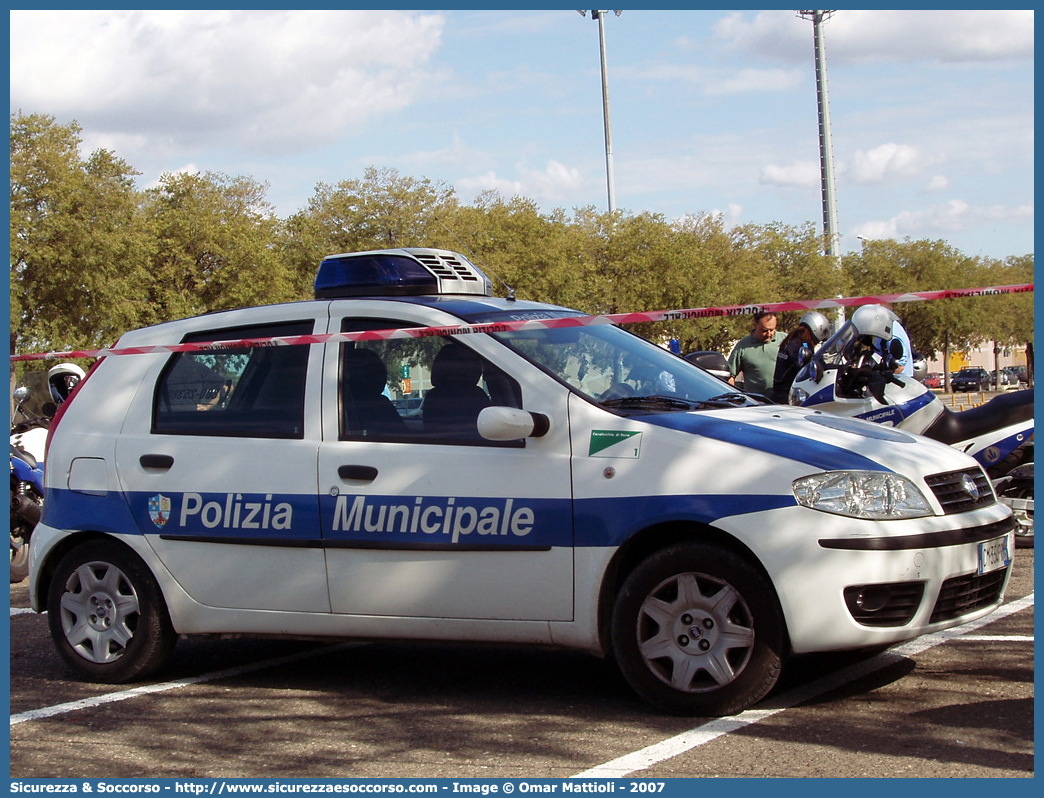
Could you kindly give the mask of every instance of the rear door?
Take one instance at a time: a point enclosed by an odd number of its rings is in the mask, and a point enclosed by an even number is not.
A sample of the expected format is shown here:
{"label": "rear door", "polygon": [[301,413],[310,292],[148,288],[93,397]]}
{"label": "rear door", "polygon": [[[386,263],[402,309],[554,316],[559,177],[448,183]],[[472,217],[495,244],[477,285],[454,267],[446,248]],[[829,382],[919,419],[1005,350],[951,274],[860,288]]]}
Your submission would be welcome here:
{"label": "rear door", "polygon": [[[498,343],[481,335],[368,341],[327,346],[324,365],[323,406],[324,439],[319,454],[319,497],[333,613],[432,618],[564,621],[573,617],[573,529],[566,389]],[[474,418],[482,404],[515,406],[544,413],[553,419],[550,433],[542,437],[497,444],[479,438]],[[362,316],[334,303],[330,332],[372,330],[445,324],[445,320],[423,321],[407,313]],[[380,397],[400,408],[401,425],[385,417]],[[365,363],[379,375],[362,379],[351,372]],[[411,399],[420,399],[420,414],[408,410]]]}
{"label": "rear door", "polygon": [[[167,569],[194,600],[212,607],[274,610],[329,611],[316,494],[316,462],[319,434],[319,369],[322,357],[321,344],[175,353],[151,371],[138,390],[116,446],[116,464],[122,487],[135,521]],[[256,309],[246,325],[198,329],[181,339],[188,342],[309,334],[318,326],[325,331],[326,320],[307,317],[284,321],[286,310]]]}

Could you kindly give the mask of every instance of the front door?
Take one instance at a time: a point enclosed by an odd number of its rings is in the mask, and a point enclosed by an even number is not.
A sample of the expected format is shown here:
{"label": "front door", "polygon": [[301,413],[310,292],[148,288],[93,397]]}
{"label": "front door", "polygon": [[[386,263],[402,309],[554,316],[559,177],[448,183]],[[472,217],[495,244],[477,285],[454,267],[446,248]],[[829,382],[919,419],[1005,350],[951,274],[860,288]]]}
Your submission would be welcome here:
{"label": "front door", "polygon": [[[327,560],[331,607],[334,613],[431,618],[567,621],[573,617],[573,533],[566,389],[485,335],[345,343],[326,347],[323,395],[324,440],[319,453],[319,499]],[[476,428],[477,413],[488,405],[509,405],[543,413],[552,418],[551,432],[542,437],[497,444],[481,439]],[[417,326],[419,321],[400,318],[345,318],[332,314],[330,332]],[[524,379],[517,379],[518,369],[528,369]]]}

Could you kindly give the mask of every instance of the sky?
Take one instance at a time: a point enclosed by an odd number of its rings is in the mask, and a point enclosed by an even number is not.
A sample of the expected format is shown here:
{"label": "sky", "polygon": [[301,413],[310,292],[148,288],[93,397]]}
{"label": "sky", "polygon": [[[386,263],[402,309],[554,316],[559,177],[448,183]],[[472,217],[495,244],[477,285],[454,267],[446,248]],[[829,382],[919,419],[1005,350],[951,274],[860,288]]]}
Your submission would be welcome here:
{"label": "sky", "polygon": [[[11,112],[41,113],[82,126],[82,155],[108,148],[140,172],[139,187],[155,186],[164,172],[209,172],[247,176],[268,185],[268,200],[282,218],[305,208],[317,185],[359,178],[371,166],[444,183],[467,205],[487,189],[533,199],[543,211],[608,206],[598,23],[574,10],[87,11],[10,11]],[[841,252],[860,249],[860,238],[943,239],[967,255],[1002,258],[1033,253],[1034,11],[837,11],[823,25]],[[627,214],[654,213],[671,220],[702,213],[721,214],[727,224],[823,224],[813,24],[793,11],[624,10],[620,16],[607,11],[604,23],[616,207]]]}

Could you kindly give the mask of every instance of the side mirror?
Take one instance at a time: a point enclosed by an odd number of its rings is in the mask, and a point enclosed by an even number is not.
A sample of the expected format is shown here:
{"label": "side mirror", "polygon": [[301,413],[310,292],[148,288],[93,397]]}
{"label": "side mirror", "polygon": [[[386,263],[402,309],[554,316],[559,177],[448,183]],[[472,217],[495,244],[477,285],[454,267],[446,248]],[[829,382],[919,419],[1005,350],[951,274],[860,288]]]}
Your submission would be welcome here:
{"label": "side mirror", "polygon": [[16,388],[13,394],[13,397],[16,403],[20,405],[25,403],[28,399],[30,395],[30,392],[29,388],[23,385]]}
{"label": "side mirror", "polygon": [[898,360],[902,358],[905,353],[902,342],[898,338],[893,338],[889,341],[888,352],[891,358]]}
{"label": "side mirror", "polygon": [[477,422],[479,434],[485,439],[495,441],[507,441],[530,437],[541,437],[550,430],[550,418],[542,413],[533,413],[521,409],[501,406],[485,407],[479,414]]}
{"label": "side mirror", "polygon": [[812,349],[808,347],[803,347],[799,350],[798,357],[798,362],[799,368],[803,368],[805,366],[812,360],[813,354]]}

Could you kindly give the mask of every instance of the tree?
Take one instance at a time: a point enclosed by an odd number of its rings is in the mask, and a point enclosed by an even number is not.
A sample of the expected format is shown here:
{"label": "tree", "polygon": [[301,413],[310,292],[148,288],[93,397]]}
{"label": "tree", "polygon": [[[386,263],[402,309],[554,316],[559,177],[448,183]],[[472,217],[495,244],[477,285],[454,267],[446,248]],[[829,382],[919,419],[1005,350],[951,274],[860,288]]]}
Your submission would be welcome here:
{"label": "tree", "polygon": [[98,150],[85,161],[80,158],[80,127],[74,123],[59,126],[51,116],[13,114],[11,118],[11,248],[10,252],[11,352],[74,348],[92,348],[112,342],[119,333],[133,325],[146,299],[147,263],[151,246],[141,224],[133,181],[135,170],[108,150]]}
{"label": "tree", "polygon": [[[844,257],[843,265],[851,292],[865,295],[927,291],[974,287],[983,274],[977,261],[962,254],[944,241],[908,240],[901,242],[890,240],[864,241],[861,251]],[[987,309],[966,299],[950,299],[897,304],[893,309],[899,316],[910,337],[913,349],[933,358],[937,352],[968,347],[979,343],[984,339]]]}
{"label": "tree", "polygon": [[[681,257],[675,265],[676,278],[682,288],[679,303],[686,308],[729,306],[771,302],[778,297],[778,287],[774,273],[766,268],[762,258],[746,242],[743,235],[726,229],[722,217],[717,214],[700,214],[686,217],[675,223],[677,250]],[[731,343],[747,334],[752,326],[750,316],[718,316],[672,325],[673,336],[679,339],[683,352],[713,350],[727,354]]]}
{"label": "tree", "polygon": [[[334,253],[416,246],[459,250],[493,279],[496,293],[571,307],[593,314],[768,303],[790,299],[819,299],[837,295],[891,293],[1029,282],[1033,280],[1033,254],[999,260],[967,257],[943,241],[870,241],[843,259],[840,271],[823,254],[815,225],[750,224],[727,229],[720,215],[703,213],[670,222],[658,213],[607,213],[588,207],[542,213],[533,199],[483,192],[471,205],[460,205],[452,188],[438,181],[401,175],[394,169],[367,168],[362,178],[318,184],[306,208],[281,221],[266,200],[267,186],[245,176],[166,174],[154,189],[136,190],[134,169],[107,149],[82,158],[79,125],[59,125],[51,116],[11,115],[11,351],[96,347],[111,343],[123,330],[212,310],[311,297],[316,270],[323,257]],[[925,354],[992,341],[1004,347],[1033,340],[1032,295],[904,303],[896,307],[916,347]],[[678,338],[683,350],[724,349],[751,329],[748,315],[638,324],[635,330],[657,340]],[[793,327],[801,314],[781,314],[780,327]]]}
{"label": "tree", "polygon": [[431,180],[400,176],[396,170],[368,167],[362,180],[344,180],[334,185],[319,183],[306,209],[288,218],[281,246],[284,259],[295,276],[295,290],[300,299],[311,295],[316,269],[324,256],[337,253],[389,248],[431,246],[431,241],[441,233],[440,217],[451,213],[457,205],[452,188]]}
{"label": "tree", "polygon": [[144,216],[154,241],[147,302],[138,326],[216,310],[278,302],[297,298],[291,273],[273,246],[280,225],[265,197],[268,187],[246,177],[232,177],[208,172],[204,174],[163,174],[159,186],[146,192],[143,200]]}
{"label": "tree", "polygon": [[[775,286],[774,301],[826,299],[843,295],[845,289],[843,272],[822,252],[822,237],[812,222],[797,227],[775,223],[764,225],[747,224],[737,230],[738,243],[742,248],[754,250],[763,268],[771,277],[771,283]],[[797,325],[803,313],[799,311],[779,315],[779,329],[786,332]]]}
{"label": "tree", "polygon": [[585,310],[593,305],[590,299],[589,265],[582,261],[582,235],[566,221],[564,213],[558,209],[547,215],[542,214],[532,200],[518,197],[506,200],[492,190],[478,196],[473,206],[457,206],[443,220],[443,230],[434,232],[434,245],[460,251],[490,276],[494,283],[494,293],[504,295],[511,293],[519,299],[563,304]]}
{"label": "tree", "polygon": [[[1028,361],[1032,364],[1032,345],[1034,330],[1034,305],[1032,293],[1020,293],[960,300],[973,308],[977,306],[977,313],[984,319],[982,333],[985,340],[993,342],[994,347],[1002,350],[1026,345]],[[983,259],[976,270],[977,284],[983,286],[1033,283],[1033,255],[1026,255],[1018,257],[1010,257],[1002,261]]]}

